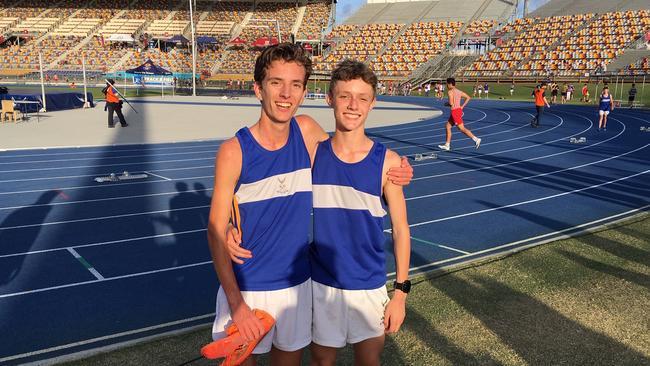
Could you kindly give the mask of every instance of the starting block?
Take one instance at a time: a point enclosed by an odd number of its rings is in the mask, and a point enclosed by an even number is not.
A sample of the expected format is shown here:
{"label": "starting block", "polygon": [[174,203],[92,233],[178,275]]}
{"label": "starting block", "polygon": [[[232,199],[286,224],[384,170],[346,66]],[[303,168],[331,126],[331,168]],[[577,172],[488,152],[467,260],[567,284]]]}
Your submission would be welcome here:
{"label": "starting block", "polygon": [[570,138],[569,142],[575,144],[586,143],[586,137],[582,137],[578,138],[573,137],[571,138]]}
{"label": "starting block", "polygon": [[120,181],[131,180],[144,179],[148,177],[148,175],[143,173],[139,174],[131,174],[127,171],[124,171],[120,176],[114,173],[110,173],[110,175],[101,177],[96,177],[94,180],[99,183],[108,182],[116,182]]}
{"label": "starting block", "polygon": [[415,154],[414,156],[414,160],[417,161],[428,160],[437,159],[438,157],[436,153],[430,153],[426,154],[426,153],[424,154]]}

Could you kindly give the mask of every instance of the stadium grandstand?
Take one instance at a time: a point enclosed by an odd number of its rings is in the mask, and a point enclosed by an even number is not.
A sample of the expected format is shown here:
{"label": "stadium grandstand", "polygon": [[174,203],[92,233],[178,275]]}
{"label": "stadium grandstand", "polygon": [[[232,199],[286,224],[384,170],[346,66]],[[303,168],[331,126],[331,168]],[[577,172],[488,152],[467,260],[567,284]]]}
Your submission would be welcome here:
{"label": "stadium grandstand", "polygon": [[[0,12],[0,75],[7,77],[37,78],[41,66],[48,77],[80,79],[83,65],[92,78],[102,75],[125,76],[124,72],[150,60],[173,73],[180,80],[190,80],[194,71],[201,80],[251,80],[255,57],[263,47],[282,41],[299,42],[312,51],[317,76],[324,78],[337,63],[346,58],[358,59],[370,64],[382,80],[409,81],[415,85],[425,80],[440,79],[453,75],[465,79],[534,79],[547,76],[573,78],[607,72],[628,75],[644,75],[648,73],[648,45],[650,41],[650,7],[645,0],[618,0],[607,2],[551,0],[525,17],[517,17],[518,0],[453,0],[403,1],[371,0],[342,22],[336,22],[336,0],[265,0],[197,1],[191,17],[188,2],[159,0],[102,0],[45,2],[40,0],[2,0]],[[196,65],[192,61],[192,39],[196,41]]]}

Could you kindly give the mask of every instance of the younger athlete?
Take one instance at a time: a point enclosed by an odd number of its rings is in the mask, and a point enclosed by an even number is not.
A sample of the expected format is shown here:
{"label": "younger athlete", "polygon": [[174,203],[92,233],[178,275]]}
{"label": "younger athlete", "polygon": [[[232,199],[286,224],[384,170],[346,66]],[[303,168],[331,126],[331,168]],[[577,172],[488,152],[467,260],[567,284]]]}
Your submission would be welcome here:
{"label": "younger athlete", "polygon": [[[408,271],[410,254],[410,236],[402,187],[385,180],[385,173],[389,168],[400,164],[399,156],[378,142],[374,142],[365,135],[364,124],[375,103],[377,77],[366,65],[357,61],[345,60],[333,71],[327,103],[333,108],[336,122],[336,131],[332,138],[320,143],[316,152],[312,176],[313,188],[313,242],[311,250],[313,303],[312,365],[335,366],[337,349],[353,343],[356,365],[379,365],[386,334],[397,332],[404,321],[406,295],[409,291]],[[389,300],[386,288],[384,220],[386,213],[382,204],[382,196],[387,203],[391,221],[396,265],[395,295]]]}
{"label": "younger athlete", "polygon": [[611,96],[609,93],[608,87],[604,87],[602,93],[600,97],[599,106],[599,117],[600,115],[598,131],[606,131],[607,118],[610,112],[614,110],[614,105],[613,105]]}
{"label": "younger athlete", "polygon": [[[447,82],[449,101],[447,104],[451,107],[451,114],[446,124],[446,144],[437,146],[441,149],[447,151],[451,149],[450,147],[452,135],[452,126],[454,125],[463,133],[475,142],[475,147],[478,149],[481,143],[481,139],[477,137],[468,129],[464,125],[462,117],[464,107],[468,104],[471,99],[469,95],[455,87],[455,78],[448,78]],[[465,97],[465,101],[461,106],[461,99]],[[481,87],[479,84],[479,98],[481,94]]]}

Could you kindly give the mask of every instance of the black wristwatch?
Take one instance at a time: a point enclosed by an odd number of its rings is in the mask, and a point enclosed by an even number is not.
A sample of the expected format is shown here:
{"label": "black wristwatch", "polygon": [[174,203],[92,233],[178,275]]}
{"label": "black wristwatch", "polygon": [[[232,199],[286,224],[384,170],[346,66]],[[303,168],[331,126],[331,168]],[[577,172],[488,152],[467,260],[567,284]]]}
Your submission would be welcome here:
{"label": "black wristwatch", "polygon": [[411,288],[411,282],[408,280],[403,281],[405,282],[400,283],[396,281],[394,281],[393,285],[396,290],[400,290],[405,293],[409,293]]}

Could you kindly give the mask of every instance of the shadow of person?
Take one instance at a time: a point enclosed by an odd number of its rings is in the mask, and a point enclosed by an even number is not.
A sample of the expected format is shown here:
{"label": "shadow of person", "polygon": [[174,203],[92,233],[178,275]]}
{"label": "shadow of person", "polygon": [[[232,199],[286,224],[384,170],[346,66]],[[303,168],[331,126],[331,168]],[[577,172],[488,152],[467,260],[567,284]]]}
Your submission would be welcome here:
{"label": "shadow of person", "polygon": [[[34,226],[29,228],[29,230],[14,229],[1,229],[4,228],[23,225],[27,222],[35,224],[40,224],[44,222],[53,207],[49,205],[60,192],[56,190],[49,190],[41,195],[33,205],[18,209],[11,213],[0,225],[0,249],[4,253],[23,253],[28,252],[38,237],[41,230],[41,226]],[[0,267],[0,285],[6,285],[16,278],[22,267],[24,261],[27,255],[18,255],[4,258]],[[8,246],[12,246],[10,252]]]}
{"label": "shadow of person", "polygon": [[[193,186],[195,193],[195,202],[197,206],[205,206],[210,205],[211,201],[211,197],[207,195],[207,189],[202,183],[196,182]],[[200,213],[198,214],[202,227],[207,227],[209,215],[209,208],[201,209]]]}

